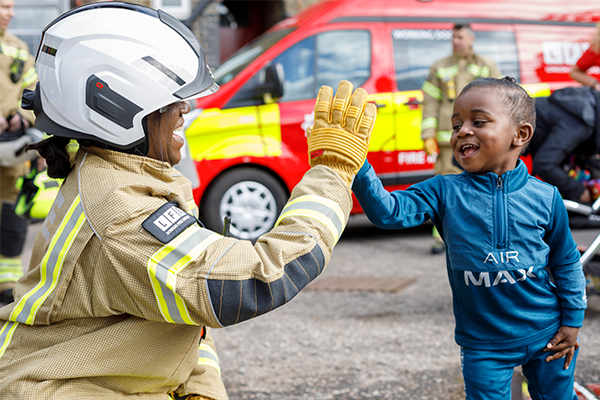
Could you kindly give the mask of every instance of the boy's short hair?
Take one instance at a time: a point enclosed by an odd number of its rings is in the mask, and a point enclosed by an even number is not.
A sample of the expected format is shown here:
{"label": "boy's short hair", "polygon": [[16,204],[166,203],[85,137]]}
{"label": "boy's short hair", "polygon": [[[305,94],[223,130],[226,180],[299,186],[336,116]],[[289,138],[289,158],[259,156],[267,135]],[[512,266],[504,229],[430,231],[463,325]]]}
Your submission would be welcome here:
{"label": "boy's short hair", "polygon": [[500,89],[504,95],[503,104],[507,109],[512,120],[516,124],[528,123],[532,125],[534,132],[536,125],[536,114],[535,101],[522,86],[518,84],[514,78],[510,77],[498,78],[480,78],[470,83],[464,88],[459,96],[471,89],[476,88],[493,88]]}

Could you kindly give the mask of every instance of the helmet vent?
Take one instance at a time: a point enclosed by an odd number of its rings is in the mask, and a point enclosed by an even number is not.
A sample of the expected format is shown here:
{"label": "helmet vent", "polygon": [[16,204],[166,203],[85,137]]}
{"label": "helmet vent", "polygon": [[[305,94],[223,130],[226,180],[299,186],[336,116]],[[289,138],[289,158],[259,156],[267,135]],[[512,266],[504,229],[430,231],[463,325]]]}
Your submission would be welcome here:
{"label": "helmet vent", "polygon": [[106,82],[103,81],[95,75],[91,75],[87,80],[86,93],[86,105],[95,111],[116,124],[128,130],[133,127],[133,119],[136,114],[143,110],[143,109],[111,89]]}
{"label": "helmet vent", "polygon": [[185,83],[185,81],[173,71],[152,57],[150,56],[146,56],[141,59],[145,61],[157,69],[168,77],[180,86],[183,86]]}

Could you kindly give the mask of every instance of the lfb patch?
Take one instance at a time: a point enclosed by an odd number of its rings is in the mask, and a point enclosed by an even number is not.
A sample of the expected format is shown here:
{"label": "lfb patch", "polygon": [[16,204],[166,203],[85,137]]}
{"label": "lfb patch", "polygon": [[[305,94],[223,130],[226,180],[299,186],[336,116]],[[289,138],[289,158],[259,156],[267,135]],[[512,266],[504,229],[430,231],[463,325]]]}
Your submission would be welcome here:
{"label": "lfb patch", "polygon": [[168,202],[162,206],[141,224],[147,231],[163,243],[168,243],[176,237],[188,227],[196,222],[196,218],[187,213],[183,210],[179,208],[176,202]]}

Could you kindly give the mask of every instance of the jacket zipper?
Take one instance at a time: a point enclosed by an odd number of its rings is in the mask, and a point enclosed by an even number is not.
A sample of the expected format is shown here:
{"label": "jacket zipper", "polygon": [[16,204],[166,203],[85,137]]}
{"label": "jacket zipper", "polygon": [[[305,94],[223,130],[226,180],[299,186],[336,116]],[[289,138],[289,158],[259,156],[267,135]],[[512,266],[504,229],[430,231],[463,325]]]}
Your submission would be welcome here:
{"label": "jacket zipper", "polygon": [[504,183],[502,177],[498,177],[496,181],[496,196],[497,200],[496,203],[497,219],[496,223],[497,231],[497,248],[504,248],[505,246],[506,236],[505,231],[506,225],[505,221],[504,192]]}

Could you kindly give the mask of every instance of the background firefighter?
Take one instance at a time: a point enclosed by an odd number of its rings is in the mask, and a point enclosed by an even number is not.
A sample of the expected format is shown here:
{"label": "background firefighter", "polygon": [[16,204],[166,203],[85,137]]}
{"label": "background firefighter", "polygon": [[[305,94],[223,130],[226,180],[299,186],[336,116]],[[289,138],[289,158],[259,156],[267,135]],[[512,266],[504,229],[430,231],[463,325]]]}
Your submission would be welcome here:
{"label": "background firefighter", "polygon": [[[472,46],[475,40],[475,35],[469,24],[456,24],[452,31],[453,54],[436,62],[431,66],[429,75],[422,87],[424,94],[421,130],[421,137],[424,142],[424,151],[429,155],[436,154],[435,173],[441,175],[462,173],[462,171],[454,162],[452,151],[449,143],[452,129],[451,120],[453,102],[467,84],[481,77],[500,77],[501,73],[494,61],[473,52]],[[432,253],[441,253],[446,249],[435,227],[433,234],[435,239],[432,249]]]}

